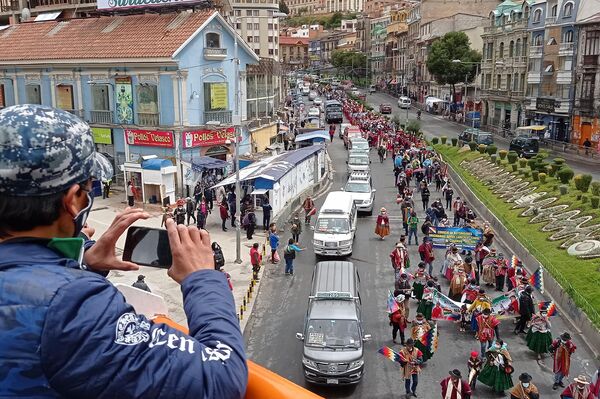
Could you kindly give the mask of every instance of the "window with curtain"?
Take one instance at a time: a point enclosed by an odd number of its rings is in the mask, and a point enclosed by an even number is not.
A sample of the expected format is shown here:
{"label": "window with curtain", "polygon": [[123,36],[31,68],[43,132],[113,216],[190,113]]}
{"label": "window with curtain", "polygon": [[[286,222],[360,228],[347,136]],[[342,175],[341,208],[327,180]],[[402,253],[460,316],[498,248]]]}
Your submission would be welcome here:
{"label": "window with curtain", "polygon": [[26,87],[26,100],[28,104],[41,104],[41,98],[40,85],[36,84],[28,84]]}
{"label": "window with curtain", "polygon": [[209,83],[204,83],[204,111],[211,111],[228,110],[228,82],[211,82]]}
{"label": "window with curtain", "polygon": [[137,86],[137,113],[143,113],[158,114],[158,91],[156,85],[146,84],[142,84]]}

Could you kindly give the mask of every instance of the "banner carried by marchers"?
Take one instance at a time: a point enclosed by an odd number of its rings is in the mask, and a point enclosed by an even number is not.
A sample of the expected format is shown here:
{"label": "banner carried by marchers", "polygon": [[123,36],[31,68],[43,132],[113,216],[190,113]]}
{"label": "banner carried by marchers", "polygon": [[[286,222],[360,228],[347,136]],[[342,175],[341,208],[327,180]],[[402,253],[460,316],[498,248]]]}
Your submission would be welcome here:
{"label": "banner carried by marchers", "polygon": [[478,241],[482,239],[483,234],[482,230],[469,227],[432,227],[432,233],[429,235],[432,240],[434,248],[446,248],[449,243],[454,243],[459,249],[470,250],[474,250]]}

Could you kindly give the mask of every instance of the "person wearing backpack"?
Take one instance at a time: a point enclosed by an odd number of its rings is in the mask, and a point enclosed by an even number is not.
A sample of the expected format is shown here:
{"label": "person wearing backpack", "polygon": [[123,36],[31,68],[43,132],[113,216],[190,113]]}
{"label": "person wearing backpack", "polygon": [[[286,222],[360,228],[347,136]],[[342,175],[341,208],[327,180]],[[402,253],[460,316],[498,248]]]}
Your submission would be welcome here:
{"label": "person wearing backpack", "polygon": [[284,250],[285,268],[285,275],[293,275],[293,262],[296,256],[296,252],[304,251],[304,249],[298,247],[295,243],[293,238],[289,238],[288,244]]}

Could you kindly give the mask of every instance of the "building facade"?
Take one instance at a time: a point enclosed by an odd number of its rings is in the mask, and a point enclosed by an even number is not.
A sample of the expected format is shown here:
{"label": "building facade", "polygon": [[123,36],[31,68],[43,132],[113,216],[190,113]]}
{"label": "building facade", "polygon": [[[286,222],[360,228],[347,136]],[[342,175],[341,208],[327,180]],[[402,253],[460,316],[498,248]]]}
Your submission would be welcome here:
{"label": "building facade", "polygon": [[[273,88],[267,75],[254,80],[248,75],[248,67],[259,62],[258,56],[238,37],[239,75],[231,61],[236,33],[217,11],[207,10],[194,13],[190,12],[76,19],[60,22],[50,21],[14,25],[0,32],[0,89],[3,106],[26,103],[42,104],[66,110],[86,120],[92,128],[98,150],[108,154],[116,169],[125,170],[127,179],[133,178],[137,186],[144,186],[138,164],[142,157],[151,155],[170,160],[177,166],[177,186],[184,187],[182,161],[191,161],[204,155],[231,161],[236,127],[250,123],[249,116],[254,112],[248,108],[255,89],[265,95]],[[242,149],[249,151],[251,142],[247,132],[242,128]],[[158,197],[169,191],[169,187],[154,187],[151,192]],[[268,110],[266,100],[263,105],[257,104],[256,108]]]}
{"label": "building facade", "polygon": [[280,55],[281,53],[280,62],[287,67],[286,70],[290,70],[306,68],[309,66],[309,55],[308,51],[309,45],[309,38],[301,38],[281,36],[279,40],[280,46]]}
{"label": "building facade", "polygon": [[525,97],[527,66],[528,56],[534,51],[529,48],[529,35],[527,29],[527,25],[530,8],[528,3],[516,3],[506,0],[495,9],[489,16],[489,26],[484,28],[481,70],[481,98],[483,102],[482,117],[482,123],[490,127],[500,129],[512,129],[525,123]]}

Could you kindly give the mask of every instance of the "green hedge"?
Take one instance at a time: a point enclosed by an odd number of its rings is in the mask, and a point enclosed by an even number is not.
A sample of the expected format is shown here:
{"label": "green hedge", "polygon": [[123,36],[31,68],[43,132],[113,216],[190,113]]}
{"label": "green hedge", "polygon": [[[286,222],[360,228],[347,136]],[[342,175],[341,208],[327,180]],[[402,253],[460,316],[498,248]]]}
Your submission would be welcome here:
{"label": "green hedge", "polygon": [[557,175],[562,184],[568,184],[571,179],[573,179],[574,175],[574,171],[570,168],[567,166],[563,166],[558,170]]}
{"label": "green hedge", "polygon": [[584,193],[588,192],[588,190],[592,181],[592,175],[588,174],[579,174],[574,177],[574,182],[577,189]]}
{"label": "green hedge", "polygon": [[441,136],[441,142],[442,144],[446,144],[447,140],[447,136]]}
{"label": "green hedge", "polygon": [[494,144],[487,146],[486,151],[488,154],[493,155],[491,154],[496,154],[497,150],[497,148]]}
{"label": "green hedge", "polygon": [[435,145],[439,143],[439,139],[438,137],[434,137],[433,139],[432,137],[432,144]]}
{"label": "green hedge", "polygon": [[451,137],[452,146],[457,146],[458,142],[458,138],[454,137],[452,139]]}
{"label": "green hedge", "polygon": [[590,199],[591,205],[593,209],[598,209],[600,205],[600,197],[598,196],[592,196]]}
{"label": "green hedge", "polygon": [[559,190],[561,195],[566,195],[568,192],[568,185],[564,184],[559,186]]}
{"label": "green hedge", "polygon": [[474,141],[470,141],[468,144],[470,148],[471,151],[476,151],[477,149],[478,144]]}
{"label": "green hedge", "polygon": [[539,180],[543,185],[546,181],[547,175],[546,173],[539,173]]}
{"label": "green hedge", "polygon": [[501,150],[498,152],[498,156],[499,155],[501,160],[505,160],[507,156],[508,152],[507,150]]}
{"label": "green hedge", "polygon": [[486,147],[488,147],[484,144],[480,144],[479,143],[478,148],[479,153],[484,154],[486,151]]}
{"label": "green hedge", "polygon": [[534,169],[531,173],[531,175],[534,181],[539,181],[539,171],[535,170]]}
{"label": "green hedge", "polygon": [[523,168],[527,166],[527,164],[528,160],[524,158],[519,158],[519,167]]}
{"label": "green hedge", "polygon": [[515,151],[509,151],[507,157],[509,163],[513,164],[513,163],[517,162],[518,158],[518,153]]}
{"label": "green hedge", "polygon": [[592,182],[591,185],[591,191],[594,196],[600,196],[600,182]]}

